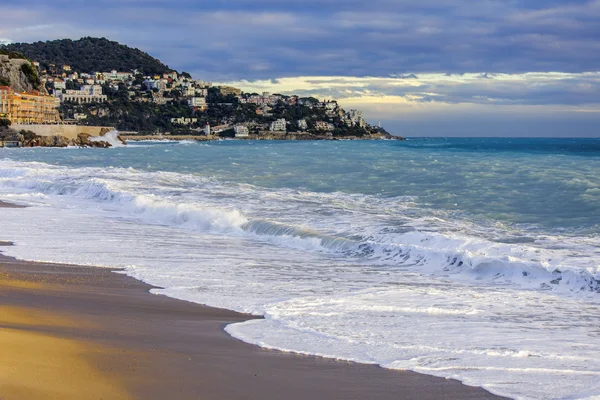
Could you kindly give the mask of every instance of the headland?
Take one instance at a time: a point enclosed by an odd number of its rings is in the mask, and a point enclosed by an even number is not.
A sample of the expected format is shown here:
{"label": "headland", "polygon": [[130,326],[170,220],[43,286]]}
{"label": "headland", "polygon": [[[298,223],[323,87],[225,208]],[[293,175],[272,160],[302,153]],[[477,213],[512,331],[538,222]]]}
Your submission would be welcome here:
{"label": "headland", "polygon": [[[134,132],[141,136],[183,136],[191,140],[237,139],[268,140],[390,140],[402,138],[390,134],[379,124],[370,124],[360,109],[346,109],[333,98],[321,99],[289,93],[246,93],[238,88],[194,78],[188,73],[174,70],[145,53],[102,38],[83,38],[77,41],[65,40],[31,43],[14,43],[0,48],[0,139],[11,135],[1,132],[2,128],[12,128],[12,136],[31,130],[39,136],[58,138],[53,140],[21,141],[23,145],[62,146],[67,142],[76,146],[80,130],[63,127],[72,125],[96,129],[109,126],[123,132]],[[33,123],[44,128],[28,129]],[[57,131],[52,135],[39,132]],[[13,138],[4,142],[17,143]],[[91,47],[99,50],[90,53]]]}

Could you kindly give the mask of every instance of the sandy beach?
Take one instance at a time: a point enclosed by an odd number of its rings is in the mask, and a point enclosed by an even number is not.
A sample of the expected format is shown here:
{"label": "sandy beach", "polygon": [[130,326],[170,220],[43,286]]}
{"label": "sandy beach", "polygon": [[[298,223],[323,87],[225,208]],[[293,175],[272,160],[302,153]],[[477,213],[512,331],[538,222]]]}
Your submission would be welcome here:
{"label": "sandy beach", "polygon": [[[108,269],[25,262],[0,255],[0,396],[3,400],[28,399],[332,399],[499,399],[482,389],[463,385],[459,382],[415,373],[387,370],[379,367],[266,350],[233,339],[222,330],[225,325],[255,317],[224,310],[211,308],[148,293],[151,286]],[[0,203],[1,207],[11,207],[6,203]]]}

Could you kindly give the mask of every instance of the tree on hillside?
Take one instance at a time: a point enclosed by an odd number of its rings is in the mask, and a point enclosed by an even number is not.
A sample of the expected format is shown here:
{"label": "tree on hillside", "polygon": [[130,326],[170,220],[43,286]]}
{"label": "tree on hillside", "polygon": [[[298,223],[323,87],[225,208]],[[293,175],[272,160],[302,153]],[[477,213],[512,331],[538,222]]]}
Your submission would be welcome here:
{"label": "tree on hillside", "polygon": [[26,43],[15,43],[2,46],[0,50],[12,54],[11,52],[21,52],[22,56],[39,62],[43,69],[49,68],[50,64],[58,66],[65,64],[70,65],[72,69],[79,72],[92,73],[99,71],[109,71],[113,69],[120,71],[131,71],[136,69],[143,74],[161,74],[172,71],[169,67],[141,50],[123,45],[105,38],[97,38],[85,37],[78,40],[64,39],[44,42]]}

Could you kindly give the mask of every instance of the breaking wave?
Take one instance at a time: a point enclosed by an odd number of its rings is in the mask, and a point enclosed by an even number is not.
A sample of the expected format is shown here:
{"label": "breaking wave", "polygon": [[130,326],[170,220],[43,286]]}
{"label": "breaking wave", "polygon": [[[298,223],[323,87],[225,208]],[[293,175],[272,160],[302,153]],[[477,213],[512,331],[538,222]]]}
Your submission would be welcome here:
{"label": "breaking wave", "polygon": [[[194,177],[173,173],[150,173],[127,169],[102,170],[97,168],[68,169],[40,163],[18,163],[4,160],[0,166],[0,188],[53,196],[65,196],[75,200],[94,201],[110,207],[126,218],[133,218],[144,223],[168,225],[196,231],[235,235],[255,240],[267,241],[275,245],[353,258],[357,262],[396,268],[408,269],[435,276],[446,276],[460,280],[473,280],[495,284],[516,285],[532,289],[600,293],[600,267],[592,263],[575,265],[573,259],[559,252],[522,244],[518,245],[492,242],[486,239],[446,233],[414,231],[394,234],[380,228],[377,234],[366,235],[353,231],[325,233],[320,229],[296,226],[286,223],[246,215],[241,202],[235,202],[236,185],[220,184],[206,178]],[[223,200],[224,206],[216,204],[214,200],[204,203],[201,194],[217,190],[228,193],[229,198]],[[178,185],[196,185],[184,188],[187,192],[202,188],[206,191],[192,199],[182,198],[181,193],[173,188]],[[290,193],[283,190],[271,194],[271,198],[283,203],[295,200]],[[249,195],[258,200],[262,195],[259,188],[244,186],[253,192]],[[351,196],[344,200],[366,203],[364,196]],[[359,221],[355,222],[360,231]],[[164,185],[171,182],[171,187]]]}

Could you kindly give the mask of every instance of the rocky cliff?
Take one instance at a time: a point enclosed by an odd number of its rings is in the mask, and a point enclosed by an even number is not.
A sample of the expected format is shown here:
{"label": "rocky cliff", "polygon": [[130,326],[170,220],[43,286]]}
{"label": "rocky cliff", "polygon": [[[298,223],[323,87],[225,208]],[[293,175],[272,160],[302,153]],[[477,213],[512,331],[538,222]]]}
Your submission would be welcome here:
{"label": "rocky cliff", "polygon": [[17,92],[25,92],[33,90],[39,90],[43,93],[47,93],[45,89],[40,83],[36,68],[31,63],[29,60],[18,58],[11,58],[7,55],[0,54],[0,86],[7,85]]}

